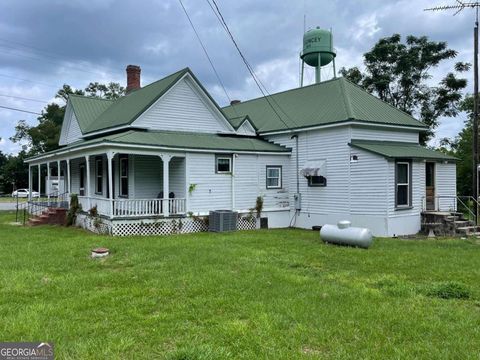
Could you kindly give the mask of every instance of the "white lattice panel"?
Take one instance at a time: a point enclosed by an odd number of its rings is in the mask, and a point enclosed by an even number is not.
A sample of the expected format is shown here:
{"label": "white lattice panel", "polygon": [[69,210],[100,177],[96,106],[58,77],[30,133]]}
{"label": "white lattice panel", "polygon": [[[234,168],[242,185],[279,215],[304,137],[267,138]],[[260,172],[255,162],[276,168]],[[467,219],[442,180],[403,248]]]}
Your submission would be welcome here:
{"label": "white lattice panel", "polygon": [[[114,236],[127,236],[138,235],[142,236],[161,235],[182,234],[208,231],[208,217],[200,218],[184,218],[172,219],[150,220],[115,220],[111,221],[106,219],[101,219],[101,222],[86,215],[79,215],[77,218],[77,225],[92,232],[100,234],[110,234]],[[237,230],[255,230],[257,227],[257,219],[248,217],[238,217]]]}
{"label": "white lattice panel", "polygon": [[255,230],[257,227],[257,219],[254,217],[239,217],[237,223],[237,230]]}

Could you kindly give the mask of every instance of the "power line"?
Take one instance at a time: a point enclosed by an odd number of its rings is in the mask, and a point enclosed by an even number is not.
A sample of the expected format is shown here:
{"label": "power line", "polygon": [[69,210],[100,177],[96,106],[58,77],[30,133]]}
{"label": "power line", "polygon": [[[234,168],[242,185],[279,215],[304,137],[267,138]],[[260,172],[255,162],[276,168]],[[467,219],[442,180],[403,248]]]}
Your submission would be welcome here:
{"label": "power line", "polygon": [[17,96],[2,94],[0,94],[0,97],[5,97],[22,100],[37,102],[42,103],[47,103],[49,102],[45,100],[41,100],[29,98]]}
{"label": "power line", "polygon": [[215,0],[212,1],[215,7],[216,11],[212,7],[209,0],[207,1],[221,23],[224,29],[231,40],[250,74],[263,96],[280,121],[289,129],[291,128],[282,118],[270,101],[274,102],[278,108],[293,124],[298,125],[281,107],[276,101],[269,93],[265,86],[257,76],[254,71],[252,67],[240,49],[224,18]]}
{"label": "power line", "polygon": [[34,83],[45,86],[50,87],[57,89],[60,88],[58,87],[60,86],[47,83],[36,81],[28,79],[20,78],[13,76],[2,74],[0,74],[0,77],[3,77],[17,80],[22,81]]}
{"label": "power line", "polygon": [[226,96],[229,102],[230,103],[231,103],[231,99],[227,92],[227,91],[209,55],[207,50],[200,37],[182,1],[183,0],[178,0],[191,26],[207,58],[210,65]]}
{"label": "power line", "polygon": [[6,109],[14,111],[22,112],[36,115],[43,115],[40,113],[34,112],[26,110],[15,108],[4,106],[0,105],[0,108]]}

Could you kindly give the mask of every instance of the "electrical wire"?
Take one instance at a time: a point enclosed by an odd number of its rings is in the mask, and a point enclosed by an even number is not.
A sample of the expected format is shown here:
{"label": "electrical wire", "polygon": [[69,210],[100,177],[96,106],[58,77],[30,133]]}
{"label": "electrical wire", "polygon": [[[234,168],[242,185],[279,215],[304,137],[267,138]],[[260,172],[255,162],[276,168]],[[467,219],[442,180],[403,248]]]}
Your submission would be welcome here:
{"label": "electrical wire", "polygon": [[34,112],[26,110],[15,108],[4,106],[0,105],[0,108],[9,110],[21,112],[37,115],[43,115],[40,113]]}
{"label": "electrical wire", "polygon": [[[272,104],[271,102],[275,103],[277,107],[293,124],[298,125],[282,108],[276,101],[269,93],[265,86],[258,77],[255,73],[252,67],[240,49],[222,14],[220,10],[216,1],[212,0],[213,6],[211,5],[209,0],[206,0],[209,4],[211,8],[214,12],[218,20],[221,22],[222,26],[231,40],[245,65],[251,76],[254,81],[262,94],[263,97],[281,122],[288,128],[286,129],[291,129],[291,126],[288,125],[280,115],[277,110]],[[212,9],[214,5],[215,9]]]}
{"label": "electrical wire", "polygon": [[36,81],[28,79],[20,78],[13,76],[2,74],[0,74],[0,77],[3,77],[17,80],[22,81],[34,83],[45,86],[50,87],[57,89],[59,88],[57,85]]}
{"label": "electrical wire", "polygon": [[195,34],[197,39],[200,44],[211,67],[226,96],[229,102],[230,103],[231,103],[231,99],[214,65],[212,60],[209,55],[207,50],[199,35],[182,1],[183,0],[178,0]]}
{"label": "electrical wire", "polygon": [[45,100],[41,100],[29,98],[17,96],[4,94],[0,94],[0,97],[5,97],[22,100],[37,102],[42,103],[47,103],[49,102]]}

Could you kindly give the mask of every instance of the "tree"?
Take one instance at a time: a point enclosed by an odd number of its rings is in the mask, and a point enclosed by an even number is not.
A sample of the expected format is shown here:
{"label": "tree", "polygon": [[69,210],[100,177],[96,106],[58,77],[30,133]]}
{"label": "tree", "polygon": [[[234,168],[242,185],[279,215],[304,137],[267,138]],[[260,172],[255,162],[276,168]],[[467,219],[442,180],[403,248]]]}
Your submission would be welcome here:
{"label": "tree", "polygon": [[391,36],[380,39],[369,52],[364,54],[365,72],[355,67],[349,69],[343,68],[339,70],[340,74],[388,103],[409,114],[418,118],[428,126],[429,131],[421,136],[421,143],[426,143],[433,135],[433,131],[438,125],[438,119],[443,116],[452,117],[457,115],[463,96],[462,92],[467,84],[467,79],[457,77],[461,73],[470,69],[470,63],[457,63],[453,71],[448,73],[435,85],[431,85],[432,79],[431,70],[436,67],[443,61],[455,58],[457,54],[456,50],[449,49],[446,42],[430,41],[427,36],[417,37],[411,35],[406,37],[405,44],[398,33]]}
{"label": "tree", "polygon": [[459,110],[466,112],[468,116],[463,129],[453,140],[445,138],[440,141],[441,149],[454,156],[458,159],[456,166],[457,170],[457,192],[461,195],[470,195],[471,193],[473,166],[472,152],[473,142],[473,125],[473,96],[469,95],[460,103]]}
{"label": "tree", "polygon": [[0,192],[5,193],[11,193],[14,189],[19,188],[24,188],[28,187],[28,164],[24,162],[24,158],[28,157],[26,151],[22,151],[17,155],[12,155],[4,156],[3,163],[0,168]]}
{"label": "tree", "polygon": [[84,90],[76,89],[66,84],[56,93],[55,98],[62,100],[64,104],[60,105],[55,102],[48,104],[42,111],[41,115],[37,118],[39,123],[35,126],[28,125],[25,120],[21,120],[16,124],[14,137],[9,138],[14,142],[20,142],[25,143],[23,150],[28,152],[29,156],[58,149],[58,143],[67,101],[70,94],[85,95],[97,98],[116,99],[125,94],[125,88],[116,83],[112,82],[106,85],[95,82],[89,84]]}

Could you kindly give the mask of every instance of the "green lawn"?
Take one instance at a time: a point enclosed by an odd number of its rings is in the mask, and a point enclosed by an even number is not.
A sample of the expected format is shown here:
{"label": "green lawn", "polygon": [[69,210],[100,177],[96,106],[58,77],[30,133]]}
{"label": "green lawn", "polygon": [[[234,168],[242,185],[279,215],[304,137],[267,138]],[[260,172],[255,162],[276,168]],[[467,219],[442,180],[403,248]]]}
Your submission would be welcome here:
{"label": "green lawn", "polygon": [[[321,358],[390,359],[420,358],[429,359],[479,359],[480,352],[480,243],[475,240],[407,240],[377,239],[369,250],[324,245],[316,232],[297,230],[275,230],[217,234],[205,233],[179,236],[115,238],[95,235],[77,229],[48,226],[32,228],[11,225],[13,213],[2,212],[0,219],[0,341],[54,341],[58,359],[297,359]],[[89,250],[96,246],[107,246],[114,252],[108,259],[90,260]],[[463,299],[445,299],[449,294],[467,297]]]}

